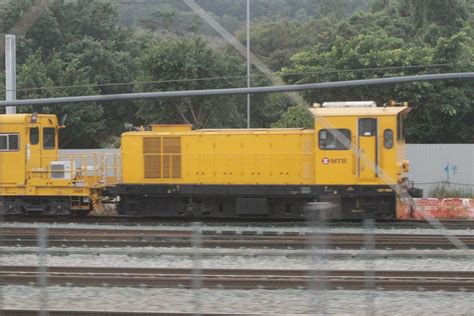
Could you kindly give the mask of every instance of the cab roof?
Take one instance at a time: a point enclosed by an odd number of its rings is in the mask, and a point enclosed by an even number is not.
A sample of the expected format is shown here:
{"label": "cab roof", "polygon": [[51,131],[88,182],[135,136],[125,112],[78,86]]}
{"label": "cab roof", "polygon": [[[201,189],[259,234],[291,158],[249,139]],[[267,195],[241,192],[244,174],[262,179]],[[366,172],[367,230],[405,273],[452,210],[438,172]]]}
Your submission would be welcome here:
{"label": "cab roof", "polygon": [[314,117],[320,117],[343,116],[395,116],[400,113],[408,113],[412,109],[404,105],[399,107],[365,107],[331,108],[309,108],[310,111]]}
{"label": "cab roof", "polygon": [[134,131],[126,132],[122,133],[122,136],[147,136],[170,135],[188,135],[203,134],[214,135],[218,134],[222,135],[235,134],[276,134],[299,134],[314,133],[314,129],[294,128],[271,128],[267,129],[201,129],[184,131],[180,130],[172,131]]}
{"label": "cab roof", "polygon": [[[21,114],[0,114],[0,124],[19,124],[30,123],[32,114],[30,113],[23,113]],[[56,115],[52,114],[37,114],[38,120],[45,119],[49,119],[53,120],[53,122],[57,121],[57,119]]]}

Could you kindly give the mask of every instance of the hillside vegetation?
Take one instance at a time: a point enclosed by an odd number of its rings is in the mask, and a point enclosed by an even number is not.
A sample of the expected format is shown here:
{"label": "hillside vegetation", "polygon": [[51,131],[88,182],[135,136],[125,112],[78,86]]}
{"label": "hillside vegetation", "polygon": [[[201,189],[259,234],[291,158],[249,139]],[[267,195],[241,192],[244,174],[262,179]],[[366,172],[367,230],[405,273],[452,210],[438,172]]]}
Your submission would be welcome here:
{"label": "hillside vegetation", "polygon": [[[154,4],[132,0],[123,2],[83,0],[76,2],[53,0],[44,8],[39,0],[13,0],[3,7],[1,26],[4,33],[17,29],[18,99],[80,95],[240,87],[246,86],[245,60],[182,1],[161,0]],[[252,0],[251,48],[258,58],[289,84],[359,79],[418,74],[474,71],[474,0],[355,0],[347,1],[303,0]],[[227,96],[223,97],[189,98],[78,104],[62,106],[22,107],[20,111],[41,111],[61,115],[68,114],[67,128],[61,133],[61,147],[70,148],[116,146],[125,122],[134,124],[159,123],[189,123],[197,127],[244,127],[246,123],[246,96]],[[410,102],[414,108],[407,123],[407,139],[413,143],[434,143],[439,142],[474,143],[474,83],[467,81],[445,81],[305,92],[303,96],[307,103],[342,100],[373,100],[382,103],[390,99]],[[312,121],[303,110],[282,94],[252,95],[252,127],[311,127]],[[195,0],[204,9],[245,45],[245,1],[225,0]],[[253,67],[251,86],[271,85],[270,80]],[[25,19],[31,25],[24,31],[18,31]],[[38,13],[32,18],[29,14],[32,7]]]}

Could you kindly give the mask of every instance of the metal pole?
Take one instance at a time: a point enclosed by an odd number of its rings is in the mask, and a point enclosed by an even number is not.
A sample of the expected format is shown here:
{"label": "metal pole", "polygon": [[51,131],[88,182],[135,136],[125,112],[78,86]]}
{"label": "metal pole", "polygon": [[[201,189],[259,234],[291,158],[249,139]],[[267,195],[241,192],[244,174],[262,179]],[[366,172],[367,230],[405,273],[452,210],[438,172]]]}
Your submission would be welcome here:
{"label": "metal pole", "polygon": [[[120,100],[125,100],[155,98],[177,97],[231,95],[261,93],[271,93],[295,91],[325,89],[336,89],[346,87],[371,86],[377,85],[396,84],[424,81],[453,80],[474,80],[474,72],[467,72],[465,73],[455,73],[435,74],[393,77],[330,82],[289,85],[277,86],[232,88],[218,89],[195,90],[134,93],[113,94],[105,95],[96,95],[65,97],[33,99],[24,99],[12,101],[0,101],[0,107],[10,106],[35,105],[48,105],[68,103],[100,102]],[[110,104],[115,105],[119,103],[115,102]]]}
{"label": "metal pole", "polygon": [[[250,56],[250,0],[247,0],[246,8],[247,22],[246,20],[247,26],[246,25],[247,31],[246,46],[247,52],[246,50],[247,64],[247,88],[250,88],[250,73],[251,69]],[[250,94],[247,94],[247,128],[250,128]]]}
{"label": "metal pole", "polygon": [[[8,33],[5,37],[5,61],[6,95],[6,100],[11,101],[16,100],[16,44],[15,35],[9,35]],[[16,114],[16,106],[6,106],[6,114]]]}

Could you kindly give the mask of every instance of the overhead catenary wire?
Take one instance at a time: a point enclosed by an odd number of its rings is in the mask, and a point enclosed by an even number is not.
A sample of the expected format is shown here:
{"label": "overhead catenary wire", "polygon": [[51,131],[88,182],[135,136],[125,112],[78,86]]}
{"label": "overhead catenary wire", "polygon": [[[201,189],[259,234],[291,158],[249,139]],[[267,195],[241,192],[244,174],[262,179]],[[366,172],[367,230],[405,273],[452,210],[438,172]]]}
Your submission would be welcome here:
{"label": "overhead catenary wire", "polygon": [[[93,88],[125,86],[148,85],[154,84],[169,83],[194,82],[207,81],[229,80],[238,79],[246,79],[248,75],[241,75],[237,76],[218,76],[214,77],[192,78],[169,79],[145,81],[108,83],[96,84],[70,85],[21,88],[16,89],[17,92],[23,91],[54,90],[84,88]],[[376,67],[364,68],[342,69],[333,69],[302,72],[292,72],[282,73],[282,76],[287,77],[305,75],[330,74],[371,71],[384,70],[400,70],[426,68],[435,68],[474,65],[474,63],[445,63],[441,64],[427,64],[407,66],[398,66]],[[251,74],[250,77],[252,78],[267,77],[264,74]],[[6,92],[11,90],[3,89],[0,92]]]}
{"label": "overhead catenary wire", "polygon": [[251,93],[269,93],[311,90],[340,88],[394,84],[407,83],[422,81],[455,80],[463,80],[474,79],[474,72],[462,72],[458,73],[432,74],[409,76],[390,77],[384,78],[342,81],[289,85],[260,87],[242,88],[212,89],[200,90],[172,91],[132,93],[80,96],[20,100],[8,101],[0,101],[0,106],[47,105],[71,103],[96,102],[128,100],[155,98],[180,97],[214,96],[248,94]]}

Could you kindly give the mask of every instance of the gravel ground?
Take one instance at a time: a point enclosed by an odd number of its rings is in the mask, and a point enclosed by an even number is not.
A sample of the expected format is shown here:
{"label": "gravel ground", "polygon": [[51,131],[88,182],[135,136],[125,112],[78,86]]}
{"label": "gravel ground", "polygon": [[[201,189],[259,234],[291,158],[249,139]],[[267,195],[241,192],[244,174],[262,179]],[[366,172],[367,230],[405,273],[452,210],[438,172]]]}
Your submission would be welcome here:
{"label": "gravel ground", "polygon": [[[366,230],[362,227],[313,227],[315,228],[294,225],[273,227],[263,224],[258,226],[246,225],[239,226],[235,225],[218,225],[206,224],[199,227],[203,230],[210,230],[219,232],[226,231],[234,231],[238,233],[245,231],[254,231],[261,233],[269,231],[286,232],[298,232],[302,233],[307,232],[349,233],[362,233]],[[138,224],[133,226],[127,225],[112,225],[92,224],[60,223],[55,223],[51,224],[40,224],[49,228],[58,228],[97,229],[102,230],[109,229],[150,230],[193,230],[192,224],[172,225],[142,225]],[[434,228],[410,228],[406,229],[394,228],[375,228],[372,233],[379,234],[428,234],[437,235],[443,233],[447,234],[470,235],[474,235],[474,229],[452,229],[440,231]],[[34,227],[38,227],[39,223],[22,223],[8,222],[0,224],[0,229],[3,227],[23,227],[27,228]]]}
{"label": "gravel ground", "polygon": [[[371,261],[360,259],[323,259],[318,257],[314,259],[301,257],[269,256],[248,257],[238,256],[219,256],[207,257],[194,261],[188,256],[170,256],[146,257],[122,255],[90,255],[75,254],[66,256],[47,256],[47,266],[85,266],[98,267],[102,266],[113,267],[157,267],[190,268],[198,264],[201,268],[221,268],[236,269],[240,268],[253,269],[306,269],[310,268],[319,269],[348,270],[354,269],[359,270],[369,269],[384,270],[441,270],[474,271],[474,262],[472,258],[461,259],[457,258],[445,259],[380,259]],[[38,261],[38,256],[34,254],[22,254],[18,255],[1,255],[0,260],[0,265],[36,265]]]}
{"label": "gravel ground", "polygon": [[39,308],[39,299],[46,293],[48,308],[61,309],[76,309],[120,311],[167,311],[188,312],[199,311],[203,312],[250,313],[287,314],[296,313],[336,314],[365,315],[373,311],[378,315],[471,315],[474,308],[474,294],[470,293],[430,292],[387,292],[347,291],[341,290],[316,293],[310,290],[219,290],[203,289],[199,290],[179,289],[119,288],[84,287],[63,287],[51,286],[43,293],[39,288],[27,286],[3,286],[3,308],[27,308],[32,309]]}

